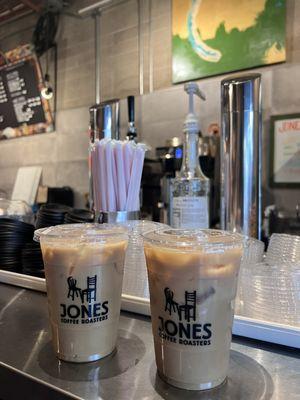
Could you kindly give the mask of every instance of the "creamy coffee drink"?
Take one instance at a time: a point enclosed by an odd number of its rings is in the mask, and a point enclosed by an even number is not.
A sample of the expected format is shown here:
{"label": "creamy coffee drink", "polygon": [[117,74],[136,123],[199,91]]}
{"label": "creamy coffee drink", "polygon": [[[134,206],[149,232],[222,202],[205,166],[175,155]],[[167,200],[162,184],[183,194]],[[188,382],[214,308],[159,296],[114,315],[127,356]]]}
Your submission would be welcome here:
{"label": "creamy coffee drink", "polygon": [[122,228],[108,225],[88,224],[75,224],[73,225],[62,225],[40,230],[39,234],[45,268],[49,313],[52,330],[54,348],[58,358],[68,361],[77,362],[92,361],[106,356],[112,352],[116,346],[117,332],[119,318],[125,253],[127,244],[126,230]]}
{"label": "creamy coffee drink", "polygon": [[243,240],[242,236],[219,231],[206,230],[200,231],[185,231],[173,229],[147,233],[144,237],[145,241],[145,251],[148,273],[150,294],[151,314],[156,360],[159,375],[172,385],[182,388],[193,390],[209,389],[219,385],[225,380],[228,368],[233,316],[233,302],[236,294],[237,278],[243,247]]}

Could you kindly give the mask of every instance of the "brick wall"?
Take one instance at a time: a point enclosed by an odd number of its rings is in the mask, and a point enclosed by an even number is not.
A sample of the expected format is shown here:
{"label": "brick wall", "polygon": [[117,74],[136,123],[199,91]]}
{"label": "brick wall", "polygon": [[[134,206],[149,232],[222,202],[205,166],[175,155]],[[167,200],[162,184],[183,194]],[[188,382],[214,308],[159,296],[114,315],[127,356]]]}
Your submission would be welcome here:
{"label": "brick wall", "polygon": [[[51,186],[70,185],[76,190],[77,205],[83,205],[82,194],[87,191],[88,183],[86,158],[88,141],[86,134],[88,123],[88,108],[95,100],[94,27],[92,18],[79,19],[64,14],[61,18],[58,36],[58,85],[57,102],[58,106],[56,132],[4,142],[0,142],[0,186],[10,192],[18,166],[39,164],[43,166],[43,183]],[[140,138],[149,143],[154,148],[163,144],[168,137],[180,135],[183,121],[187,107],[187,101],[182,85],[171,86],[171,0],[151,0],[151,9],[149,0],[141,0],[141,20],[142,40],[144,96],[137,96],[137,119]],[[292,208],[299,200],[299,190],[268,190],[267,183],[268,174],[269,122],[270,115],[296,112],[300,110],[300,21],[300,0],[287,0],[287,63],[256,69],[263,77],[263,101],[264,143],[263,148],[264,204],[276,201],[280,205]],[[130,94],[138,95],[140,91],[139,66],[138,7],[136,0],[128,0],[117,6],[104,11],[101,16],[101,99],[124,98]],[[220,81],[224,76],[204,79],[199,82],[207,97],[207,101],[198,106],[201,125],[204,132],[209,124],[220,120]],[[5,51],[30,40],[36,19],[35,15],[31,15],[0,27],[0,48]],[[74,0],[69,11],[75,13],[84,6],[94,3],[93,0]],[[123,134],[126,130],[126,101],[121,101],[121,125]],[[54,67],[51,61],[50,74]]]}

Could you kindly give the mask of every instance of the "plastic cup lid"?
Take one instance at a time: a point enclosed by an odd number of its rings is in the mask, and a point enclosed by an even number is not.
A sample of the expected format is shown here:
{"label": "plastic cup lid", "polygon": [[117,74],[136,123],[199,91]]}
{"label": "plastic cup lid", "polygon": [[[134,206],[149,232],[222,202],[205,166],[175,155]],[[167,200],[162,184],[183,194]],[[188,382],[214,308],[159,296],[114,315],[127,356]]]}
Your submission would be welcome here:
{"label": "plastic cup lid", "polygon": [[241,234],[218,230],[203,229],[193,229],[189,230],[179,229],[172,229],[161,229],[148,232],[143,235],[144,241],[155,246],[159,246],[181,251],[199,251],[203,250],[208,251],[215,251],[230,249],[230,248],[245,247],[248,239]]}
{"label": "plastic cup lid", "polygon": [[68,241],[82,243],[91,243],[95,242],[99,243],[116,242],[123,240],[127,240],[128,236],[128,230],[124,227],[111,224],[84,223],[70,224],[58,225],[39,229],[34,232],[34,241],[46,240],[59,242],[60,241],[64,242]]}

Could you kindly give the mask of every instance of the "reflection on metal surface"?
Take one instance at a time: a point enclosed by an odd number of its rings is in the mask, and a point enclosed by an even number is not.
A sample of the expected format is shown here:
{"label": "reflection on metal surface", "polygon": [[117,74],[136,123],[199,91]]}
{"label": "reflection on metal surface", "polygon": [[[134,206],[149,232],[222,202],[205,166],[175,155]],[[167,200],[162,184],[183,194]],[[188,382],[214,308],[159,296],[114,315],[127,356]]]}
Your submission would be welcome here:
{"label": "reflection on metal surface", "polygon": [[171,400],[179,399],[200,400],[232,400],[236,399],[241,400],[267,400],[271,399],[274,390],[272,380],[268,372],[259,364],[251,358],[237,351],[231,351],[230,366],[227,380],[221,385],[214,389],[202,391],[187,391],[173,387],[163,381],[158,375],[154,363],[152,366],[150,374],[150,379],[155,389],[162,399]]}
{"label": "reflection on metal surface", "polygon": [[90,114],[90,130],[91,142],[97,139],[109,138],[118,140],[120,135],[119,129],[120,119],[120,114],[119,99],[114,99],[91,106],[89,110]]}
{"label": "reflection on metal surface", "polygon": [[30,365],[40,347],[40,346],[43,341],[43,336],[44,336],[46,332],[43,328],[38,335],[37,339],[33,347],[25,364],[24,363],[23,371],[26,372],[30,367]]}
{"label": "reflection on metal surface", "polygon": [[4,306],[0,312],[0,323],[6,311],[7,310],[11,307],[14,302],[25,292],[25,289],[21,290]]}
{"label": "reflection on metal surface", "polygon": [[116,350],[110,355],[100,360],[94,362],[78,363],[78,365],[73,363],[61,361],[57,359],[53,351],[51,342],[44,343],[37,356],[40,368],[50,376],[64,381],[91,382],[98,380],[109,379],[120,375],[136,366],[144,356],[146,350],[145,345],[141,339],[134,334],[124,330],[119,330],[118,342]]}
{"label": "reflection on metal surface", "polygon": [[221,143],[221,160],[222,164],[221,173],[222,186],[221,191],[221,223],[223,229],[240,232],[248,236],[259,238],[261,237],[261,115],[261,74],[251,74],[222,80],[221,89],[222,122]]}

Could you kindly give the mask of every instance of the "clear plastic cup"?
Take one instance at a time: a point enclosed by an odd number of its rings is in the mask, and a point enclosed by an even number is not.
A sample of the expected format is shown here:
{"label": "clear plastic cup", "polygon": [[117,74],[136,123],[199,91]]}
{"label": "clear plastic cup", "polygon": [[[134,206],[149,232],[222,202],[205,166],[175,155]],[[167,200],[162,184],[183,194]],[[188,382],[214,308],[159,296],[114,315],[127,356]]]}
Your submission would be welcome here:
{"label": "clear plastic cup", "polygon": [[125,261],[123,285],[123,294],[149,299],[149,289],[148,285],[146,264],[144,252],[142,234],[151,230],[156,230],[169,227],[167,225],[156,222],[143,220],[135,220],[131,221],[127,221],[124,225],[129,229],[129,238]]}
{"label": "clear plastic cup", "polygon": [[125,228],[104,224],[69,224],[40,229],[36,233],[35,238],[40,241],[44,261],[49,313],[52,330],[53,347],[58,358],[66,361],[79,362],[93,361],[107,356],[115,349],[120,311],[122,285],[125,253],[127,245],[127,232]]}
{"label": "clear plastic cup", "polygon": [[298,263],[300,262],[300,236],[285,234],[272,234],[266,255],[266,262],[271,265],[276,264],[293,262]]}
{"label": "clear plastic cup", "polygon": [[0,198],[0,218],[3,217],[9,218],[21,221],[29,224],[33,223],[33,214],[32,210],[29,205],[25,202],[21,200],[9,200],[4,198]]}
{"label": "clear plastic cup", "polygon": [[226,378],[229,362],[229,358],[233,317],[233,303],[236,293],[238,272],[242,255],[246,240],[240,235],[222,231],[206,230],[189,230],[165,229],[147,233],[143,236],[149,283],[152,326],[157,367],[159,375],[167,382],[177,387],[192,390],[203,390],[212,388],[222,384]]}
{"label": "clear plastic cup", "polygon": [[248,246],[244,250],[241,262],[239,277],[238,282],[238,286],[235,304],[235,313],[239,314],[243,313],[244,302],[244,298],[243,287],[242,283],[244,279],[244,275],[247,271],[249,267],[256,263],[262,262],[264,255],[264,249],[265,247],[263,242],[253,238],[248,238]]}
{"label": "clear plastic cup", "polygon": [[272,265],[265,262],[262,263],[250,264],[242,276],[241,285],[243,287],[244,301],[243,315],[254,318],[285,324],[299,326],[300,318],[300,263],[288,262]]}

